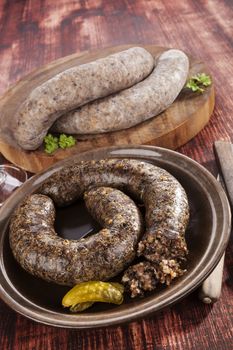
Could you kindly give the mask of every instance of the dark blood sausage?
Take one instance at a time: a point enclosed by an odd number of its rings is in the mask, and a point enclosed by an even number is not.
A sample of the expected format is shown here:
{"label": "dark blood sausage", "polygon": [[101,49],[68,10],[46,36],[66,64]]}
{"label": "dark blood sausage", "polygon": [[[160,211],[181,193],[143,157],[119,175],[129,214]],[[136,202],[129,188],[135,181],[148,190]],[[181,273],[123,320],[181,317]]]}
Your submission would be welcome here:
{"label": "dark blood sausage", "polygon": [[131,293],[131,297],[142,296],[145,291],[150,291],[154,290],[159,283],[169,285],[173,279],[177,277],[182,276],[185,271],[180,266],[180,258],[174,259],[163,259],[156,262],[144,261],[129,267],[124,273],[122,280],[123,284],[125,285],[127,290]]}
{"label": "dark blood sausage", "polygon": [[170,49],[160,55],[156,62],[156,66],[152,72],[147,78],[131,87],[113,95],[91,102],[76,110],[67,113],[56,121],[53,130],[57,132],[62,132],[74,134],[95,134],[119,130],[129,128],[157,115],[169,107],[177,97],[184,85],[186,81],[189,69],[189,60],[185,53],[179,50]]}
{"label": "dark blood sausage", "polygon": [[151,72],[154,66],[154,59],[148,51],[140,47],[133,47],[131,48],[91,62],[73,67],[58,74],[53,77],[34,89],[20,106],[16,116],[16,122],[14,128],[14,137],[20,147],[27,150],[36,150],[42,143],[45,135],[56,119],[65,113],[73,109],[81,106],[89,102],[116,92],[129,87],[142,80]]}
{"label": "dark blood sausage", "polygon": [[[69,204],[81,196],[86,189],[98,186],[106,186],[115,187],[129,194],[138,200],[143,202],[145,206],[145,212],[146,230],[141,240],[138,245],[138,255],[144,257],[149,262],[142,262],[139,268],[136,264],[133,271],[128,269],[123,277],[123,281],[134,296],[143,294],[143,290],[150,290],[159,282],[169,284],[172,279],[181,275],[183,272],[180,267],[180,262],[184,261],[187,254],[187,248],[184,236],[189,217],[189,210],[187,197],[183,188],[177,180],[165,170],[154,165],[136,160],[122,159],[107,159],[109,160],[89,161],[84,161],[80,163],[74,163],[64,168],[53,175],[41,186],[40,192],[49,196],[54,200],[56,204],[61,206]],[[149,268],[152,272],[150,274],[146,284],[142,280],[142,275],[140,270],[146,270]]]}
{"label": "dark blood sausage", "polygon": [[78,240],[66,240],[58,236],[54,229],[55,209],[52,199],[47,196],[39,194],[34,194],[30,196],[19,206],[11,220],[10,229],[10,244],[15,258],[24,269],[35,276],[60,284],[72,286],[79,282],[94,280],[106,280],[116,275],[124,269],[135,258],[139,236],[142,232],[142,221],[140,213],[134,202],[128,196],[116,189],[104,187],[100,187],[92,189],[84,193],[84,199],[87,207],[93,216],[104,228],[97,233],[89,237]]}
{"label": "dark blood sausage", "polygon": [[[43,268],[45,260],[44,276],[58,283],[67,281],[70,285],[78,280],[73,278],[74,271],[78,270],[79,280],[86,281],[94,277],[93,271],[104,271],[98,274],[98,278],[107,279],[104,268],[105,264],[125,266],[130,261],[119,252],[120,259],[114,252],[119,243],[117,235],[111,235],[111,243],[106,251],[99,250],[98,243],[99,234],[88,239],[92,244],[86,245],[85,241],[66,243],[58,237],[54,238],[55,232],[51,228],[45,239],[45,234],[38,233],[42,239],[43,244],[37,243],[38,237],[33,241],[36,247],[34,255],[28,245],[27,236],[23,237],[29,228],[27,220],[39,220],[42,216],[44,221],[47,215],[41,215],[40,209],[42,213],[52,206],[52,202],[49,197],[59,206],[65,206],[82,197],[85,191],[89,191],[85,196],[87,206],[92,214],[97,220],[102,221],[103,227],[106,223],[113,225],[111,221],[115,216],[114,211],[108,211],[108,205],[104,206],[105,201],[104,196],[108,197],[108,193],[101,192],[100,200],[96,194],[97,188],[103,186],[115,188],[125,192],[145,205],[145,219],[146,229],[138,245],[137,253],[144,261],[128,269],[123,276],[123,281],[131,292],[132,296],[142,295],[144,291],[154,289],[158,282],[169,284],[172,279],[181,275],[183,271],[180,267],[180,263],[186,258],[187,248],[184,236],[189,217],[189,210],[187,196],[181,184],[170,174],[165,170],[151,164],[136,160],[122,159],[109,159],[105,160],[73,162],[50,176],[37,191],[45,196],[36,195],[35,199],[40,198],[49,201],[47,205],[28,207],[27,202],[18,209],[12,221],[10,234],[11,246],[18,261],[28,252],[29,261],[36,260],[30,272],[42,270],[39,276],[43,277]],[[117,216],[122,216],[138,228],[139,224],[139,215],[136,210],[132,221],[126,205],[118,199],[115,204],[113,198],[109,197],[112,204],[118,212]],[[71,273],[66,268],[69,264],[63,261],[63,256],[69,256],[70,247],[86,247],[76,256],[72,254],[71,266],[75,266]],[[50,259],[44,260],[43,250],[46,245],[50,246],[50,235],[53,243],[60,243],[52,245],[48,252]],[[37,232],[42,225],[36,221],[31,232]],[[127,236],[126,245],[133,239],[132,234]],[[79,263],[80,268],[76,268],[76,262],[81,259]],[[38,264],[36,256],[43,260]],[[127,232],[127,228],[122,234],[122,238]],[[101,196],[103,196],[101,205]]]}

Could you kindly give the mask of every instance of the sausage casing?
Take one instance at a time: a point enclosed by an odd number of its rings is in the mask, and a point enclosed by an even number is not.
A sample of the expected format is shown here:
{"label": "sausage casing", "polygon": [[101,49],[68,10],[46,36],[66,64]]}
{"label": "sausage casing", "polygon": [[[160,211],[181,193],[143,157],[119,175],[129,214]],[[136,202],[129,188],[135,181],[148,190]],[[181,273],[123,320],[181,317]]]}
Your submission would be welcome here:
{"label": "sausage casing", "polygon": [[83,161],[66,167],[51,176],[42,186],[38,191],[51,197],[57,205],[63,206],[72,202],[81,196],[88,189],[92,187],[103,186],[115,187],[131,195],[144,203],[146,212],[145,217],[146,227],[146,231],[139,243],[138,254],[144,256],[151,261],[157,261],[163,259],[171,259],[179,257],[181,259],[186,256],[187,250],[184,235],[189,217],[189,210],[187,196],[181,184],[170,174],[165,170],[151,164],[136,160],[130,159],[106,159],[108,160],[90,161]]}
{"label": "sausage casing", "polygon": [[151,54],[141,47],[134,47],[127,50],[120,52],[114,54],[98,60],[71,68],[58,74],[33,90],[20,107],[16,117],[16,124],[14,127],[14,136],[17,142],[23,149],[30,150],[34,150],[41,145],[48,130],[58,117],[65,113],[86,103],[129,87],[145,78],[152,70],[154,66],[154,60]]}
{"label": "sausage casing", "polygon": [[137,243],[142,232],[142,219],[139,211],[135,204],[130,198],[120,191],[116,189],[103,187],[98,187],[86,192],[84,198],[88,209],[95,218],[104,228],[97,233],[85,238],[78,240],[68,240],[58,237],[54,229],[55,209],[52,199],[44,195],[36,194],[30,196],[18,207],[11,220],[9,237],[11,248],[16,259],[22,267],[30,273],[36,276],[55,283],[72,286],[77,283],[92,280],[106,280],[116,275],[132,262],[136,254]]}
{"label": "sausage casing", "polygon": [[[38,190],[38,194],[33,195],[17,209],[12,219],[10,229],[10,243],[14,254],[16,258],[26,270],[48,280],[58,283],[71,285],[78,282],[99,279],[105,280],[118,273],[131,262],[136,252],[140,258],[146,260],[128,268],[125,272],[122,280],[133,297],[139,295],[143,295],[144,291],[154,289],[159,282],[169,284],[172,279],[183,274],[180,264],[185,259],[188,252],[184,236],[189,217],[189,209],[187,196],[181,184],[167,171],[152,164],[130,159],[105,159],[107,160],[74,162],[51,175]],[[84,195],[89,212],[105,227],[98,234],[79,241],[65,241],[58,237],[53,229],[54,211],[53,200],[57,206],[67,205]],[[144,204],[145,208],[145,231],[137,244],[142,228],[141,218],[137,208],[130,198],[114,188],[118,188]],[[72,249],[77,249],[75,254],[69,254]],[[36,238],[28,240],[28,233],[31,239],[35,233]],[[114,233],[109,236],[109,230]],[[118,233],[122,231],[123,237]]]}
{"label": "sausage casing", "polygon": [[118,93],[87,104],[79,109],[70,112],[58,119],[52,129],[57,132],[62,132],[74,134],[94,134],[125,129],[133,126],[155,116],[169,107],[174,101],[185,84],[189,69],[189,59],[182,51],[173,49],[164,52],[160,56],[153,71],[146,79],[131,87]]}

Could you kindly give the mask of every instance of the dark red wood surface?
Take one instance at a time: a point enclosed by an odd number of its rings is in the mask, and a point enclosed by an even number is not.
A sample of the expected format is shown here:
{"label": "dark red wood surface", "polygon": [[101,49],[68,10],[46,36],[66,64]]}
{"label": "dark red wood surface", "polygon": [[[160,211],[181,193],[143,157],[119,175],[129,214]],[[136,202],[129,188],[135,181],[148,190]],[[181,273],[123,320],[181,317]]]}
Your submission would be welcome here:
{"label": "dark red wood surface", "polygon": [[[216,90],[216,105],[214,113],[208,125],[194,139],[178,150],[204,165],[216,175],[217,171],[212,148],[213,141],[217,139],[233,140],[233,0],[227,0],[163,0],[58,0],[0,0],[0,93],[4,92],[8,86],[33,69],[57,58],[80,51],[128,43],[143,44],[152,43],[157,45],[180,48],[208,63],[214,77]],[[222,296],[219,302],[213,306],[203,305],[194,293],[182,301],[146,319],[120,326],[88,330],[69,330],[40,325],[17,314],[0,301],[0,349],[29,350],[64,350],[69,349],[84,350],[126,349],[145,350],[169,350],[173,349],[198,350],[206,349],[217,350],[233,350],[233,242],[232,238],[227,250],[224,273]],[[1,163],[7,163],[2,156]]]}

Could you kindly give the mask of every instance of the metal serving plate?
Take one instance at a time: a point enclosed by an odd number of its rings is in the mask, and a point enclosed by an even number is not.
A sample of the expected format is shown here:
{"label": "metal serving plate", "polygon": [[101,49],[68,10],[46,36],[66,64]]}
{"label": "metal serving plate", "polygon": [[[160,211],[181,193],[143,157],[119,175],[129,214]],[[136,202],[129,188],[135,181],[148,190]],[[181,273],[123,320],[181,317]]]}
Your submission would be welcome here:
{"label": "metal serving plate", "polygon": [[[13,194],[5,203],[0,211],[0,228],[1,232],[0,251],[0,295],[5,302],[16,311],[31,319],[43,323],[60,327],[81,328],[98,327],[116,324],[140,318],[178,301],[197,288],[213,269],[220,259],[226,247],[229,238],[231,218],[229,206],[225,193],[213,176],[203,167],[189,158],[174,151],[157,147],[147,146],[131,146],[127,147],[115,147],[100,149],[75,156],[57,163],[50,168],[32,177]],[[108,304],[97,303],[91,308],[80,314],[70,314],[68,310],[62,308],[61,303],[62,297],[69,288],[49,283],[34,277],[23,270],[14,259],[9,246],[8,233],[8,226],[10,217],[14,209],[22,200],[25,196],[33,192],[53,173],[61,169],[73,160],[102,159],[104,158],[133,158],[149,162],[166,169],[178,179],[186,190],[189,200],[191,211],[191,219],[186,235],[189,251],[187,266],[187,273],[169,286],[160,288],[142,298],[131,299],[126,296],[123,304],[119,306]],[[64,209],[59,209],[57,213],[56,229],[61,236],[67,238],[77,238],[90,231],[96,232],[99,228],[84,208],[82,201],[78,202]]]}

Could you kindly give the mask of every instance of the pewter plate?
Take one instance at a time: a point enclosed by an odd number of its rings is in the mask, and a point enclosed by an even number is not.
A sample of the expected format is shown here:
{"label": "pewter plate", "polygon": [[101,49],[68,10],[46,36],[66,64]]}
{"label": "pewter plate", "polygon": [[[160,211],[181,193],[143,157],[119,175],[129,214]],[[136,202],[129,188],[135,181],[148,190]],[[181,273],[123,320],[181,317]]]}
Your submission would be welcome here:
{"label": "pewter plate", "polygon": [[[80,154],[57,163],[50,168],[32,177],[13,194],[5,203],[0,211],[0,228],[1,232],[0,251],[0,295],[5,302],[16,311],[29,318],[42,323],[61,327],[74,328],[86,328],[106,326],[133,320],[144,317],[178,301],[197,288],[210,273],[219,261],[226,247],[230,232],[231,216],[228,202],[224,191],[212,175],[203,167],[186,156],[170,150],[151,146],[131,146],[127,147],[118,147],[104,148]],[[186,234],[189,251],[186,274],[173,282],[171,286],[159,288],[153,292],[147,294],[142,298],[131,299],[126,296],[123,304],[119,306],[108,304],[97,303],[91,308],[80,314],[70,314],[68,310],[62,308],[61,303],[62,297],[69,288],[46,282],[30,275],[22,269],[14,259],[9,246],[8,233],[9,220],[15,207],[20,203],[25,196],[33,192],[53,173],[61,169],[73,160],[102,159],[105,158],[132,158],[146,161],[166,169],[180,181],[187,193],[191,210],[191,218]],[[58,234],[63,237],[77,239],[85,234],[96,232],[99,228],[97,224],[86,211],[82,201],[78,201],[71,206],[57,211],[56,227]]]}

